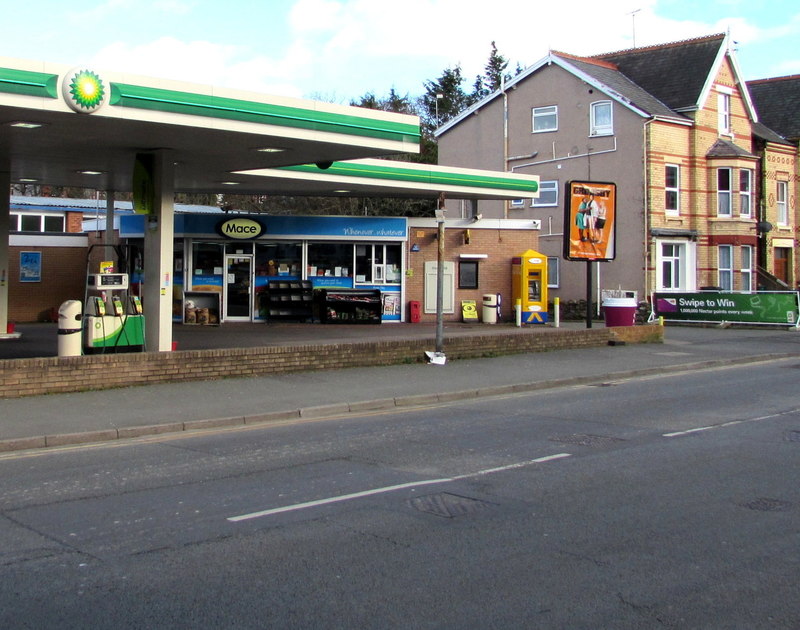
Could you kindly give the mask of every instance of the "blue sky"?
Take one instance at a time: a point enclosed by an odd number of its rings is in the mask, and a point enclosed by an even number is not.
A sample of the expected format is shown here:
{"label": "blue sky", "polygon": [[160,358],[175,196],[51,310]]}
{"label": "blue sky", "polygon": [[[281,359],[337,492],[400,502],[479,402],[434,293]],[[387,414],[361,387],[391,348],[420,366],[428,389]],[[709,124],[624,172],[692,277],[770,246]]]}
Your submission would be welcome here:
{"label": "blue sky", "polygon": [[459,64],[467,78],[466,89],[483,69],[493,40],[512,66],[533,64],[551,49],[577,54],[593,54],[630,48],[644,46],[729,31],[736,44],[738,61],[746,80],[800,73],[800,3],[794,0],[566,0],[558,3],[539,0],[75,0],[29,0],[22,11],[20,0],[2,0],[4,36],[0,45],[0,56],[39,60],[164,77],[214,85],[344,103],[369,92],[384,97],[393,87],[400,95],[420,96],[424,81],[438,78],[444,69]]}

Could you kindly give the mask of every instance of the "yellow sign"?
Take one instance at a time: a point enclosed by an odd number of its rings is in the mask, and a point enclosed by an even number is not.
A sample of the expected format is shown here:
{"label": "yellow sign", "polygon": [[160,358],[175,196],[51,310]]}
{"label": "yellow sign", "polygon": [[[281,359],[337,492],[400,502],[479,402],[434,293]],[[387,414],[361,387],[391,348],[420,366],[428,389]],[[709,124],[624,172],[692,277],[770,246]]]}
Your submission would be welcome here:
{"label": "yellow sign", "polygon": [[464,322],[478,321],[478,316],[476,302],[475,300],[461,300],[462,312],[462,317]]}

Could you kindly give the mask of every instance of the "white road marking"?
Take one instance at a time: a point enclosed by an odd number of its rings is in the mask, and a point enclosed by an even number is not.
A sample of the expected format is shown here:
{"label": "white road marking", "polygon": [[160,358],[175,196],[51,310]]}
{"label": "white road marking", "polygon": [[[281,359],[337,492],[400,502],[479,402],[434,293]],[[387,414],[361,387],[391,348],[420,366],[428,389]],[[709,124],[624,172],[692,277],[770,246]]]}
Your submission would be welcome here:
{"label": "white road marking", "polygon": [[423,480],[379,488],[343,495],[280,507],[227,518],[228,522],[240,522],[287,512],[296,511],[371,496],[382,494],[404,489],[437,484],[448,483],[460,480],[516,469],[534,464],[547,462],[570,457],[570,453],[557,454],[495,468],[482,470],[472,473],[446,478]]}
{"label": "white road marking", "polygon": [[795,414],[800,411],[800,407],[781,412],[753,418],[731,421],[714,425],[693,428],[686,430],[662,434],[662,437],[677,437],[705,431],[723,428],[751,422],[755,422],[777,418],[787,415]]}

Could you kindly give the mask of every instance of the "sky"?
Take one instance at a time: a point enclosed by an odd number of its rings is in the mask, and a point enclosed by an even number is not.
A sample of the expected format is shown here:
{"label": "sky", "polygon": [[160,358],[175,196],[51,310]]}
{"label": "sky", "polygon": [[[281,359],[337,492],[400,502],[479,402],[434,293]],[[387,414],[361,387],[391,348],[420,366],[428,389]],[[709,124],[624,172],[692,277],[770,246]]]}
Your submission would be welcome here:
{"label": "sky", "polygon": [[301,97],[346,104],[369,93],[383,98],[393,89],[398,95],[415,97],[424,93],[424,81],[438,79],[445,69],[460,66],[465,78],[464,90],[470,90],[476,76],[483,73],[494,40],[500,54],[510,61],[509,70],[534,64],[551,50],[588,55],[730,32],[745,80],[800,74],[800,2],[793,0],[567,0],[548,2],[544,0],[67,0],[0,0],[4,31],[0,44],[0,56],[86,66],[96,71],[111,70],[293,97]]}

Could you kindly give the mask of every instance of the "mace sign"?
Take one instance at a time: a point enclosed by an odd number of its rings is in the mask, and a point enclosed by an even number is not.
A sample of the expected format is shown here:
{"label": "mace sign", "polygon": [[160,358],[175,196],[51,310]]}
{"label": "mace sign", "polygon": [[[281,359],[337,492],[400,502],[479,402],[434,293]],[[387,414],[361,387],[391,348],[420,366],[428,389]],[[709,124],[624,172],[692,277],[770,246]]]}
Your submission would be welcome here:
{"label": "mace sign", "polygon": [[662,317],[666,320],[706,322],[719,322],[765,324],[797,326],[800,322],[800,292],[725,293],[721,292],[698,292],[696,293],[655,293],[652,300],[655,317]]}
{"label": "mace sign", "polygon": [[232,239],[244,240],[249,239],[255,239],[263,233],[264,229],[261,223],[253,219],[242,217],[225,220],[216,225],[217,231],[221,236]]}

